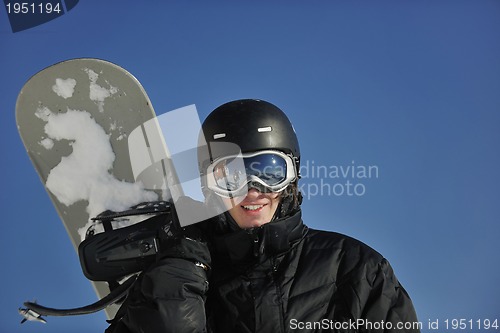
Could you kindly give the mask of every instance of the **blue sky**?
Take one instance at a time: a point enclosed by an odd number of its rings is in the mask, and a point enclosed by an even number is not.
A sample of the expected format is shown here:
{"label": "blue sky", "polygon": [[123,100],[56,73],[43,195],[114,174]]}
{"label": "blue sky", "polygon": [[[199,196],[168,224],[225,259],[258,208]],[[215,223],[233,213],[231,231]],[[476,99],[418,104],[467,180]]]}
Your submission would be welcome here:
{"label": "blue sky", "polygon": [[[310,195],[303,203],[304,222],[311,227],[341,232],[364,241],[390,260],[400,280],[412,297],[421,322],[438,319],[500,319],[499,215],[500,111],[500,3],[496,1],[309,1],[241,1],[139,2],[110,0],[106,1],[81,1],[72,11],[46,24],[12,34],[4,7],[0,11],[0,86],[0,115],[3,186],[0,195],[3,218],[0,246],[2,296],[0,300],[0,332],[102,332],[106,326],[104,314],[69,318],[48,317],[48,324],[28,323],[21,326],[17,309],[23,301],[35,299],[45,305],[56,307],[80,306],[97,300],[92,287],[82,274],[78,259],[50,201],[29,160],[17,132],[14,115],[17,94],[32,74],[56,62],[77,57],[97,57],[117,63],[135,75],[143,84],[158,114],[195,103],[202,120],[216,106],[237,98],[262,98],[279,106],[289,114],[300,139],[303,165],[337,168],[351,166],[376,166],[378,173],[372,178],[304,177],[303,186]],[[348,180],[364,195],[338,195]]]}

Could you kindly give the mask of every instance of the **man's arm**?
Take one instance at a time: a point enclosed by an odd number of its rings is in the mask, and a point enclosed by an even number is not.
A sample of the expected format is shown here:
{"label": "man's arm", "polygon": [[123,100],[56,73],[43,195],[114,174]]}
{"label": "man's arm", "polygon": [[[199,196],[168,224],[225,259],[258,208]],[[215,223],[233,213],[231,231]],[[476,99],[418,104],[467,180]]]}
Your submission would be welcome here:
{"label": "man's arm", "polygon": [[107,333],[134,333],[139,332],[143,333],[172,332],[206,332],[205,305],[205,296],[208,290],[207,273],[210,263],[210,254],[206,243],[200,240],[192,233],[185,236],[177,239],[166,250],[162,251],[163,257],[141,274],[118,313],[120,318],[113,320],[112,325],[108,328]]}
{"label": "man's arm", "polygon": [[[358,294],[361,306],[361,313],[359,317],[366,320],[366,325],[362,328],[368,332],[401,332],[416,333],[420,332],[420,325],[410,297],[397,279],[390,264],[386,259],[382,259],[377,268],[375,275],[368,276],[363,280],[359,286],[360,292]],[[376,327],[382,328],[377,331]],[[367,293],[362,291],[369,291]]]}

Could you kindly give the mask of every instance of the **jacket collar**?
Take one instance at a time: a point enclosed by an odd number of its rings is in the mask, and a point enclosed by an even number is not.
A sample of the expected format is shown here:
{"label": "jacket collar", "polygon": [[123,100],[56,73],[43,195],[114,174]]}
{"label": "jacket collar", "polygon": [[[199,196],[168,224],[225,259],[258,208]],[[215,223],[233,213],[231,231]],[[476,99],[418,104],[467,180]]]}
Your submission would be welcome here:
{"label": "jacket collar", "polygon": [[212,238],[212,242],[216,255],[214,259],[220,263],[224,264],[241,265],[245,266],[249,264],[265,260],[266,258],[286,252],[291,248],[304,236],[308,228],[302,223],[301,216],[301,211],[299,210],[291,216],[273,221],[257,228],[233,230],[225,233],[215,233]]}

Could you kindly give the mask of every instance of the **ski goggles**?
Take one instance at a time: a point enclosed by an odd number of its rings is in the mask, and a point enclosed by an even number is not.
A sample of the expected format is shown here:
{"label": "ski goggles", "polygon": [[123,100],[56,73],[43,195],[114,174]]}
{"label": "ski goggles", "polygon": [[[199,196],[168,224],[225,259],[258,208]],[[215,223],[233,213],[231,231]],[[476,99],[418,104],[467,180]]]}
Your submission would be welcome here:
{"label": "ski goggles", "polygon": [[297,178],[294,161],[292,157],[281,152],[272,150],[266,150],[252,153],[233,155],[228,156],[217,159],[207,167],[207,187],[218,195],[226,197],[231,197],[245,195],[249,188],[256,188],[264,192],[279,192],[283,190],[292,182]]}

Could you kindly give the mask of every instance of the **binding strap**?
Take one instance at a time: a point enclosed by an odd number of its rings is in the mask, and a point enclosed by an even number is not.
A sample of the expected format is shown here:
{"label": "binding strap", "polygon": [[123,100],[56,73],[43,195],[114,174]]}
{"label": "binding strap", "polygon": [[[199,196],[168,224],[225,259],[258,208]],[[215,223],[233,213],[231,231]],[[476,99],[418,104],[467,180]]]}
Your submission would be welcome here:
{"label": "binding strap", "polygon": [[82,307],[67,309],[56,309],[43,306],[33,302],[24,302],[24,306],[28,309],[42,316],[68,316],[89,314],[97,312],[118,301],[124,297],[137,279],[138,275],[136,274],[127,279],[124,283],[119,286],[103,298],[96,302]]}

